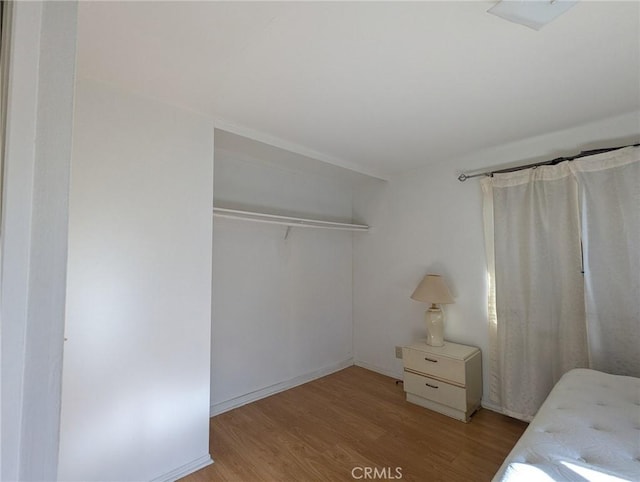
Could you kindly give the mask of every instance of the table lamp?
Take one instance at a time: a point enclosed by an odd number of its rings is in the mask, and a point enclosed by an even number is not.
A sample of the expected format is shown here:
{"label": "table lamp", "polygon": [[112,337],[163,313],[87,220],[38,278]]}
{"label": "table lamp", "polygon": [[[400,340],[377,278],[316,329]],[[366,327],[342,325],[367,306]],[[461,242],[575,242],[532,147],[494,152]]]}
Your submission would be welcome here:
{"label": "table lamp", "polygon": [[433,346],[444,346],[444,341],[443,337],[444,331],[444,315],[442,309],[437,305],[444,304],[451,304],[455,302],[443,278],[439,275],[431,274],[427,274],[417,287],[411,296],[413,300],[430,303],[432,304],[425,313],[425,319],[428,333],[427,340],[427,344]]}

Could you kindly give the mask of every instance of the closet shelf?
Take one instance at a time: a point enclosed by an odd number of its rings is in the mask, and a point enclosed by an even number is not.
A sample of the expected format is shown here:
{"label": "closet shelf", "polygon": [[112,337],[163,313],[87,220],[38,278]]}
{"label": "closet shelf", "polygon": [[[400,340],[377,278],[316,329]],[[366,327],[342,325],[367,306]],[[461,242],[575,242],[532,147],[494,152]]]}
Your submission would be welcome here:
{"label": "closet shelf", "polygon": [[365,225],[326,221],[284,216],[254,212],[213,207],[213,215],[217,217],[242,220],[265,223],[282,225],[290,227],[302,227],[319,228],[354,231],[367,231],[370,227]]}

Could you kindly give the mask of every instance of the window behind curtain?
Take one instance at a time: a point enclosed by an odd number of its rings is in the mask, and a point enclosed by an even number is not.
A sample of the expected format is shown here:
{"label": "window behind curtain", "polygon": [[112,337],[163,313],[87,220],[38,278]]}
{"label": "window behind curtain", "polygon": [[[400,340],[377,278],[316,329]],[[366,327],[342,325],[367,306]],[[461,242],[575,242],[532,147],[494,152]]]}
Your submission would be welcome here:
{"label": "window behind curtain", "polygon": [[484,197],[485,234],[490,285],[489,302],[491,401],[509,415],[526,420],[532,418],[553,385],[563,373],[574,367],[587,366],[614,374],[640,376],[640,225],[640,147],[630,147],[565,163],[497,175],[482,181]]}

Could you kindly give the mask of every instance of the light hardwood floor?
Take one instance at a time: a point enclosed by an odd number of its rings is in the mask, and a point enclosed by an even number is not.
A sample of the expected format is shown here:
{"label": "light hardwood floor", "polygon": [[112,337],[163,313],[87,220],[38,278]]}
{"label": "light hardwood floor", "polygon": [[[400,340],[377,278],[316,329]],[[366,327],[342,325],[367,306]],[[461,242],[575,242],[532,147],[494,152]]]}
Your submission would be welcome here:
{"label": "light hardwood floor", "polygon": [[211,441],[210,450],[215,463],[185,478],[183,482],[227,481],[231,482],[276,481],[353,481],[352,469],[357,477],[364,476],[364,467],[372,467],[398,480],[400,472],[404,481],[489,481],[526,427],[525,423],[482,409],[466,424],[406,402],[401,384],[396,385],[393,379],[356,366],[233,410],[212,418],[210,424]]}

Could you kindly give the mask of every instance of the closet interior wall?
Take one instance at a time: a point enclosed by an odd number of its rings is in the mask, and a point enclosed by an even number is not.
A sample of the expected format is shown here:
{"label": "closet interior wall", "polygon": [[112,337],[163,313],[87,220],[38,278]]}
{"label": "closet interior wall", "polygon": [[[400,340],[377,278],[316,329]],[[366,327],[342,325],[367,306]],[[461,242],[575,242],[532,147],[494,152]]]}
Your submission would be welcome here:
{"label": "closet interior wall", "polygon": [[[288,234],[286,226],[215,217],[213,243],[211,411],[214,415],[337,370],[352,364],[352,237],[367,234],[328,229],[291,228]],[[336,175],[335,166],[323,173],[318,171],[321,161],[309,163],[309,159],[286,151],[216,129],[215,146],[214,203],[216,207],[350,223],[352,219],[352,178]]]}

